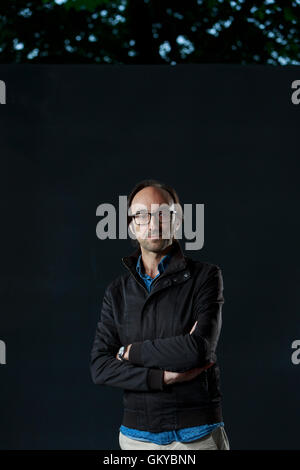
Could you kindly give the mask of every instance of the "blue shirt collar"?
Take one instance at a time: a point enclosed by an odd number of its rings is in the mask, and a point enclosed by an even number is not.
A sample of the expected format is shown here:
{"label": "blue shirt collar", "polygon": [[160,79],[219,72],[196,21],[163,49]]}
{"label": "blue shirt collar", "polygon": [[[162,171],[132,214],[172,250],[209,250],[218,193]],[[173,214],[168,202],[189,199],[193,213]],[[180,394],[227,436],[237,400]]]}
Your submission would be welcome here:
{"label": "blue shirt collar", "polygon": [[[168,263],[171,257],[171,255],[170,254],[166,254],[160,261],[158,265],[158,270],[160,274],[165,270]],[[141,277],[145,277],[145,276],[150,278],[144,271],[144,269],[141,264],[141,254],[140,254],[137,261],[136,269],[139,274]]]}

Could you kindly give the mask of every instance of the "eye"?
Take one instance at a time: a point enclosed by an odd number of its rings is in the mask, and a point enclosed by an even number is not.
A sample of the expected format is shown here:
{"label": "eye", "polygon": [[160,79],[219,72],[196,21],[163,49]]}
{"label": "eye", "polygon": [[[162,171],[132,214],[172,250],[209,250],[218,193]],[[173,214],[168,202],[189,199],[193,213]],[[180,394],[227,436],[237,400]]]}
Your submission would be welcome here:
{"label": "eye", "polygon": [[134,219],[135,217],[135,222],[139,224],[147,223],[149,218],[149,216],[148,212],[143,211],[139,211],[135,214]]}
{"label": "eye", "polygon": [[171,214],[170,210],[166,209],[159,211],[159,215],[160,219],[168,220],[170,218]]}

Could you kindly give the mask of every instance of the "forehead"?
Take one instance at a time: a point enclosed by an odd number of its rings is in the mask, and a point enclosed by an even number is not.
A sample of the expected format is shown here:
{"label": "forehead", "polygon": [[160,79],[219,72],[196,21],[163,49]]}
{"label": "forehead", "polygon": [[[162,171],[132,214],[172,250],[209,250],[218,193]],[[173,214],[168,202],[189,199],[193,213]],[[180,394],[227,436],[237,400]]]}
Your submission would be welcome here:
{"label": "forehead", "polygon": [[[151,205],[157,204],[160,205],[169,205],[173,203],[171,195],[165,190],[160,188],[152,187],[146,187],[139,191],[134,197],[132,201],[131,208],[135,210],[145,208],[150,211],[151,209]],[[155,209],[155,207],[152,208]]]}

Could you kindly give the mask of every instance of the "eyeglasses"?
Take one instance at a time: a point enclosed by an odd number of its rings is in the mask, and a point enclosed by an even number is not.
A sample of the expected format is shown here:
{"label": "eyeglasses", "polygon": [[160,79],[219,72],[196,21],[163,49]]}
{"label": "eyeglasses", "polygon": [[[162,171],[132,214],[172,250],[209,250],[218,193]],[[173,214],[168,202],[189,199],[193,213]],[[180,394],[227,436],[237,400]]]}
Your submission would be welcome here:
{"label": "eyeglasses", "polygon": [[154,213],[147,212],[143,211],[139,212],[131,216],[134,218],[136,224],[139,225],[144,225],[149,224],[152,216],[156,216],[157,213],[159,213],[158,218],[160,222],[167,222],[171,221],[171,217],[178,211],[173,210],[173,211],[166,209],[165,210],[161,210]]}

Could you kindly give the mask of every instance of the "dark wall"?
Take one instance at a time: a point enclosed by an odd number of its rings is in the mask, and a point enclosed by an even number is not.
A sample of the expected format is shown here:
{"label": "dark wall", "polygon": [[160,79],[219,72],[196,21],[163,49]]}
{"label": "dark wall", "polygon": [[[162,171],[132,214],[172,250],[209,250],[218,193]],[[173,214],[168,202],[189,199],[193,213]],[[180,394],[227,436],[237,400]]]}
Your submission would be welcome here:
{"label": "dark wall", "polygon": [[1,422],[0,429],[0,448],[5,449],[119,449],[118,435],[122,414],[122,389],[93,385],[89,372],[89,356],[105,288],[112,279],[123,272],[120,258],[134,250],[129,240],[99,240],[96,236],[96,207],[103,202],[117,204],[119,195],[127,195],[136,182],[149,177],[165,181],[175,187],[183,203],[205,203],[205,242],[202,250],[186,252],[195,258],[217,264],[222,268],[224,283],[223,327],[218,349],[223,397],[224,422],[232,449],[299,449],[299,366],[291,363],[292,341],[300,339],[299,316],[299,123],[300,107],[291,102],[291,82],[300,78],[300,67],[278,67],[203,65],[177,66],[2,66],[0,77],[7,85],[7,104],[0,107],[1,135],[1,271],[0,294],[1,304],[0,339],[6,342],[6,365],[0,365]]}

